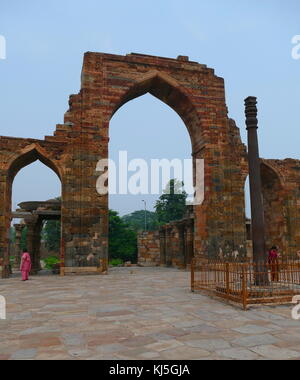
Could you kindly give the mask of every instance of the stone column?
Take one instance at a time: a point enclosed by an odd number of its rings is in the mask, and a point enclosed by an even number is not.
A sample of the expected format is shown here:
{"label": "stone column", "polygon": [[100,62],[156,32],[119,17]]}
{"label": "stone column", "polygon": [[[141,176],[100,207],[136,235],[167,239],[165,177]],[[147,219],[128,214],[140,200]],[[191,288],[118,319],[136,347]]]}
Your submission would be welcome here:
{"label": "stone column", "polygon": [[180,267],[182,264],[181,244],[180,231],[180,227],[175,223],[176,224],[172,224],[170,233],[171,239],[171,253],[169,265],[174,266]]}
{"label": "stone column", "polygon": [[184,253],[184,266],[186,267],[188,263],[187,260],[188,262],[188,251],[187,234],[187,228],[186,224],[184,224],[183,233],[183,237]]}
{"label": "stone column", "polygon": [[172,241],[171,236],[172,230],[171,232],[171,227],[166,227],[166,245],[165,254],[166,260],[165,264],[168,266],[170,266],[172,262]]}
{"label": "stone column", "polygon": [[246,110],[245,110],[248,135],[248,150],[249,172],[250,191],[251,203],[252,238],[253,242],[253,258],[255,262],[266,261],[265,233],[264,214],[262,192],[261,175],[257,131],[258,127],[257,112],[257,106],[256,108],[257,101],[255,97],[248,97],[245,101]]}
{"label": "stone column", "polygon": [[22,252],[21,251],[21,244],[22,232],[25,226],[26,225],[20,224],[14,224],[15,232],[15,264],[14,262],[15,268],[19,268],[20,267],[21,257]]}
{"label": "stone column", "polygon": [[184,224],[180,224],[177,228],[178,232],[178,264],[183,267],[185,267],[186,263],[186,247],[185,240],[186,242],[185,235],[185,226]]}
{"label": "stone column", "polygon": [[255,97],[248,97],[245,101],[245,106],[246,122],[248,134],[248,151],[249,173],[251,208],[252,234],[253,248],[253,258],[255,265],[255,281],[257,285],[268,285],[268,273],[266,265],[267,257],[266,253],[265,236],[264,210],[263,203],[261,177],[261,165],[259,157],[259,153],[257,131],[258,127],[257,112],[257,106],[256,108],[257,101]]}
{"label": "stone column", "polygon": [[40,244],[41,236],[42,222],[38,217],[34,216],[25,220],[27,227],[27,247],[26,247],[31,256],[32,264],[31,276],[36,274],[41,270],[40,261]]}
{"label": "stone column", "polygon": [[190,223],[189,221],[186,227],[186,239],[187,249],[186,258],[187,256],[186,263],[188,265],[190,265],[192,260],[194,256],[194,231],[193,222],[191,221]]}
{"label": "stone column", "polygon": [[165,229],[160,229],[159,234],[160,232],[160,265],[162,266],[166,264],[166,233]]}
{"label": "stone column", "polygon": [[0,266],[1,271],[0,276],[3,278],[8,278],[10,274],[9,259],[9,230],[11,221],[10,216],[10,204],[7,200],[9,197],[9,182],[7,179],[7,172],[1,168],[2,165],[6,158],[2,156],[0,151]]}

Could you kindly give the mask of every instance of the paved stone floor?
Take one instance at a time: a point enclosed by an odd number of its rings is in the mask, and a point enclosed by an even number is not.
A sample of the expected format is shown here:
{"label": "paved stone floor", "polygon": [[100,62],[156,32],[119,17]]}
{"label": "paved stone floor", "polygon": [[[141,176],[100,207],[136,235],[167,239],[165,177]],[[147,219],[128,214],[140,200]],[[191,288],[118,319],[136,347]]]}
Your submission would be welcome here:
{"label": "paved stone floor", "polygon": [[90,276],[74,277],[42,276],[32,277],[29,282],[22,283],[19,278],[0,280],[0,294],[7,298],[8,319],[0,322],[0,360],[10,359],[300,359],[300,321],[291,320],[291,306],[268,307],[264,306],[256,307],[247,312],[202,295],[191,293],[189,287],[189,272],[166,268],[119,268],[111,271],[108,276]]}

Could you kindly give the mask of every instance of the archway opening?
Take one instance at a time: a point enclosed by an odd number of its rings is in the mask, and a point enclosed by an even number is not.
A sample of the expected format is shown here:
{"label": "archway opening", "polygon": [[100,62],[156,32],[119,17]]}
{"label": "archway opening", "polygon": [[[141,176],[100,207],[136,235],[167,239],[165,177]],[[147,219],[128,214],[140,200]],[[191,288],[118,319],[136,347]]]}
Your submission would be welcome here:
{"label": "archway opening", "polygon": [[[192,139],[195,128],[198,128],[198,134],[201,127],[201,124],[194,105],[188,95],[183,90],[176,80],[161,72],[154,71],[149,73],[131,87],[120,99],[112,113],[112,116],[125,104],[148,93],[152,95],[173,109],[182,120]],[[192,141],[192,145],[197,142]]]}
{"label": "archway opening", "polygon": [[[284,239],[286,226],[285,225],[284,209],[283,190],[279,174],[270,166],[263,161],[261,164],[261,174],[262,192],[264,212],[265,239],[266,245],[266,250],[270,249],[274,245],[278,247],[282,253],[286,248],[286,243]],[[248,256],[250,251],[252,256],[252,244],[251,221],[251,205],[249,183],[249,175],[245,182],[245,204],[246,220],[247,236]]]}
{"label": "archway opening", "polygon": [[[157,78],[151,78],[148,82],[136,87],[122,100],[121,104],[110,123],[109,135],[110,139],[109,150],[109,158],[116,162],[117,171],[110,169],[109,184],[110,188],[109,201],[109,208],[118,212],[123,222],[138,236],[142,234],[143,247],[139,247],[139,253],[144,250],[144,265],[160,264],[160,237],[158,232],[162,224],[158,217],[155,206],[170,180],[175,179],[184,183],[190,201],[192,201],[193,193],[193,174],[192,145],[189,131],[183,119],[187,120],[188,116],[185,113],[183,96]],[[175,252],[168,252],[168,256],[173,257],[174,261],[179,256],[183,256],[184,263],[184,249],[188,243],[177,241],[172,245],[177,247]],[[121,179],[120,174],[121,167],[127,170],[126,177]],[[176,234],[178,240],[186,236],[180,228],[181,233]],[[110,259],[115,255],[111,250],[112,244],[110,244]],[[171,244],[167,248],[164,244],[165,249],[171,250]],[[126,163],[120,161],[126,157]],[[182,212],[182,219],[186,212]],[[133,261],[139,259],[134,256]],[[169,175],[163,174],[165,170]],[[125,191],[123,186],[126,181]],[[123,152],[121,158],[119,152]]]}
{"label": "archway opening", "polygon": [[32,263],[32,269],[31,274],[37,274],[42,270],[46,270],[55,272],[59,272],[60,252],[61,226],[61,183],[58,170],[52,162],[42,156],[37,150],[33,149],[13,161],[8,172],[8,181],[7,196],[10,219],[9,243],[10,271],[18,276],[22,251],[26,248],[30,252]]}
{"label": "archway opening", "polygon": [[265,227],[266,241],[266,246],[268,250],[274,245],[278,247],[282,253],[286,249],[286,243],[284,240],[285,220],[284,215],[283,192],[281,181],[279,176],[273,168],[262,162],[261,167],[262,191],[264,206]]}

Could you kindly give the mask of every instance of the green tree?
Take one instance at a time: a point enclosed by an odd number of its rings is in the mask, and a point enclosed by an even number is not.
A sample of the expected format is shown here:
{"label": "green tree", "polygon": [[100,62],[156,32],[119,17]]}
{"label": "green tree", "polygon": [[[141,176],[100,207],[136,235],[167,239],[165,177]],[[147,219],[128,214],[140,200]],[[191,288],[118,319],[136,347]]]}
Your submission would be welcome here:
{"label": "green tree", "polygon": [[[122,219],[130,228],[137,232],[146,230],[145,229],[145,210],[140,210],[124,216],[123,215]],[[147,211],[146,210],[147,231],[153,231],[157,229],[159,225],[158,222],[157,218],[157,214],[155,212]]]}
{"label": "green tree", "polygon": [[187,194],[184,190],[184,183],[175,179],[171,179],[163,193],[160,197],[155,206],[157,217],[159,224],[164,224],[173,221],[182,219],[186,211],[186,204]]}
{"label": "green tree", "polygon": [[[60,221],[58,221],[50,220],[45,223],[43,228],[42,231],[42,238],[45,242],[46,247],[48,250],[59,251],[60,247],[60,243],[61,233],[60,234],[61,226]],[[27,248],[27,226],[25,226],[22,231],[21,236],[21,240],[20,245],[22,250],[26,248]],[[15,232],[14,228],[11,228],[10,233],[10,238],[12,242],[15,242]]]}
{"label": "green tree", "polygon": [[136,232],[131,229],[121,218],[116,211],[109,210],[109,259],[120,259],[123,261],[127,261],[136,262],[137,258],[137,236]]}
{"label": "green tree", "polygon": [[[61,221],[59,220],[48,220],[44,223],[42,231],[42,238],[45,242],[45,244],[46,248],[50,251],[54,251],[58,252],[60,251],[61,237]],[[61,201],[61,196],[54,198],[54,200],[59,201]]]}
{"label": "green tree", "polygon": [[61,222],[58,220],[48,220],[44,225],[42,232],[42,238],[44,239],[46,248],[51,251],[59,251],[60,249],[61,233]]}
{"label": "green tree", "polygon": [[21,236],[21,240],[20,245],[22,250],[26,248],[27,248],[27,226],[25,226],[22,231]]}

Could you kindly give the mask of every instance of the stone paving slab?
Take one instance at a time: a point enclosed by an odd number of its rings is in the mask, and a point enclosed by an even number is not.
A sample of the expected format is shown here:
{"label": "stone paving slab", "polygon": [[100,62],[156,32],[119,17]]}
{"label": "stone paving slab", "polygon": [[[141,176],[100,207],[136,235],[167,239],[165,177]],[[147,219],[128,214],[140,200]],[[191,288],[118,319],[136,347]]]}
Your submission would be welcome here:
{"label": "stone paving slab", "polygon": [[264,346],[260,346],[252,348],[251,350],[262,356],[263,356],[268,359],[281,360],[285,360],[289,359],[298,358],[299,356],[299,351],[293,351],[293,350],[276,347],[275,345],[262,345]]}
{"label": "stone paving slab", "polygon": [[218,350],[216,351],[218,355],[223,356],[226,358],[233,360],[259,360],[259,355],[258,355],[251,351],[247,349],[235,348],[228,348],[230,349],[222,350]]}
{"label": "stone paving slab", "polygon": [[7,321],[0,320],[0,360],[95,360],[114,359],[215,360],[249,360],[278,359],[287,360],[300,358],[300,321],[292,321],[291,316],[292,305],[278,306],[256,306],[246,312],[240,309],[200,294],[191,293],[189,286],[190,280],[188,272],[169,268],[121,268],[112,270],[108,276],[81,276],[77,277],[41,276],[31,277],[30,281],[24,283],[18,278],[0,280],[0,294],[6,297],[7,305]]}

